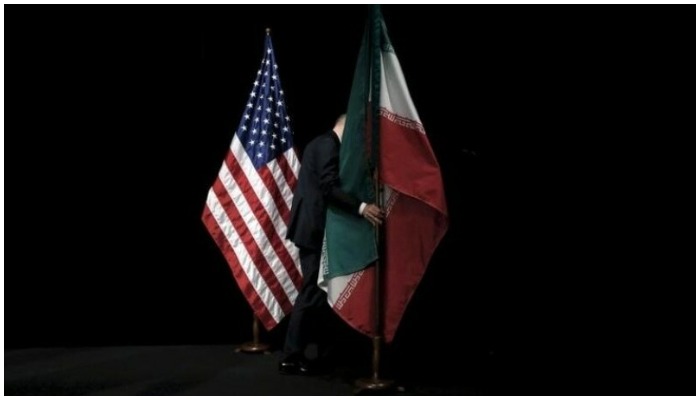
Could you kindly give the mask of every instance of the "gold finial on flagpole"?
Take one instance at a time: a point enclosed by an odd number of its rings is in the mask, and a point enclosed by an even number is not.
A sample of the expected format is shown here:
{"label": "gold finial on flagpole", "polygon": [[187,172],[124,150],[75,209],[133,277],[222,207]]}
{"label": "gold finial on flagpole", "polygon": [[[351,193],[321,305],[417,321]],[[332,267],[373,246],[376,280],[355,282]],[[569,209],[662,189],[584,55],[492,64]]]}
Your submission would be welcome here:
{"label": "gold finial on flagpole", "polygon": [[271,30],[270,28],[266,28],[265,31],[267,35],[270,35]]}

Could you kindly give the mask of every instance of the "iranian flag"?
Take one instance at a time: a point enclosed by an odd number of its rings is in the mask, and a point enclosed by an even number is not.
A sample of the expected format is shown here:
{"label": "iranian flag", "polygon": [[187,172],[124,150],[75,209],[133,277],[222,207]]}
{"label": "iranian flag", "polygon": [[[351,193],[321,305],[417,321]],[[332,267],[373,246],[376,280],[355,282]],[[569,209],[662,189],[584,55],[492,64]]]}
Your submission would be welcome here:
{"label": "iranian flag", "polygon": [[[374,227],[366,220],[333,208],[328,210],[319,284],[327,293],[330,305],[348,324],[366,335],[376,336],[374,295],[377,263],[379,259],[382,307],[381,334],[388,343],[393,339],[401,318],[413,293],[422,278],[434,251],[447,230],[448,218],[440,169],[408,90],[401,67],[390,41],[378,6],[370,6],[370,18],[363,40],[356,67],[348,108],[345,128],[340,149],[340,181],[343,190],[368,203],[379,203],[385,211],[384,258],[380,259]],[[377,169],[382,199],[375,199],[374,173]]]}

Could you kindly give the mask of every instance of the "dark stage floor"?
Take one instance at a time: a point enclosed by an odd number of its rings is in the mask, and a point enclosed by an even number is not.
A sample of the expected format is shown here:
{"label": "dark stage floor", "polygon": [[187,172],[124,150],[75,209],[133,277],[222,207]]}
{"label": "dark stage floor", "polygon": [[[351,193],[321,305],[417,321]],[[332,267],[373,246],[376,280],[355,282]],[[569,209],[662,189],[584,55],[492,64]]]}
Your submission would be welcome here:
{"label": "dark stage floor", "polygon": [[[353,381],[359,373],[339,366],[332,374],[316,377],[282,376],[277,373],[278,354],[254,355],[236,353],[233,346],[217,345],[213,346],[136,346],[114,347],[22,349],[5,350],[5,373],[4,382],[6,395],[349,395],[356,394]],[[452,387],[402,386],[402,391],[395,394],[476,394],[466,388]]]}

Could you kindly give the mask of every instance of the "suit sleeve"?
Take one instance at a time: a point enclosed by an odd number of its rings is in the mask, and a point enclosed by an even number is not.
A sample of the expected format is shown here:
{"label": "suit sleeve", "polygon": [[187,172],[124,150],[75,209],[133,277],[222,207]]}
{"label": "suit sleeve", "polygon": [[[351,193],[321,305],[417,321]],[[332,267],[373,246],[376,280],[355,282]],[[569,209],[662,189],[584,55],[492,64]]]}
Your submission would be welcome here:
{"label": "suit sleeve", "polygon": [[318,158],[320,173],[320,184],[323,195],[327,203],[336,206],[353,215],[357,215],[361,202],[353,196],[344,192],[340,189],[339,168],[339,156],[337,152],[332,151],[327,147],[318,154]]}

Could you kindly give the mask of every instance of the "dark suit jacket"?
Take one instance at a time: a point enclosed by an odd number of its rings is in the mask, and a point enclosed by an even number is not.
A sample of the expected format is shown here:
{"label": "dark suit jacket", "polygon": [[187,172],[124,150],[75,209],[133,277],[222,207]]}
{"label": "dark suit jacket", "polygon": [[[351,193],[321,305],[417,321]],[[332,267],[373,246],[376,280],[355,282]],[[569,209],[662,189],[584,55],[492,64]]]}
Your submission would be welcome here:
{"label": "dark suit jacket", "polygon": [[302,158],[302,163],[296,188],[294,192],[287,237],[298,246],[314,250],[321,250],[326,217],[326,206],[331,204],[357,216],[361,201],[340,190],[339,183],[339,152],[340,142],[336,134],[331,130],[315,138],[307,145]]}

